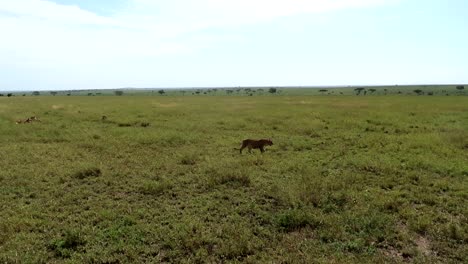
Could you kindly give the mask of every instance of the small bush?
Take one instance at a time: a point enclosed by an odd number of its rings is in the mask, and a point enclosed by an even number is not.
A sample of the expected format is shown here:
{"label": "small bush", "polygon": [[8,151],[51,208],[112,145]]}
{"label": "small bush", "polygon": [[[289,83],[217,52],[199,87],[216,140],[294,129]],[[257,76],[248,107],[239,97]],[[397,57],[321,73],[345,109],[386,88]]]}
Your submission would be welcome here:
{"label": "small bush", "polygon": [[339,212],[345,207],[348,202],[348,198],[345,193],[340,193],[334,194],[328,193],[328,194],[324,196],[320,202],[319,207],[323,209],[324,211],[329,213],[332,212]]}
{"label": "small bush", "polygon": [[74,174],[73,177],[79,179],[84,179],[90,177],[97,177],[101,175],[102,173],[100,169],[95,167],[91,167],[93,168],[87,168],[79,171]]}
{"label": "small bush", "polygon": [[50,242],[48,246],[49,250],[52,250],[55,254],[55,255],[59,257],[66,258],[70,257],[72,252],[76,250],[80,246],[84,245],[86,243],[85,242],[78,232],[71,231],[66,231],[62,236],[60,239],[56,239]]}
{"label": "small bush", "polygon": [[385,201],[382,206],[382,209],[385,211],[391,212],[395,213],[400,211],[402,209],[403,205],[404,202],[402,200],[398,199],[390,199],[392,200]]}
{"label": "small bush", "polygon": [[118,123],[118,127],[131,127],[132,125],[133,124],[127,123]]}
{"label": "small bush", "polygon": [[247,171],[242,169],[238,170],[224,168],[220,168],[216,167],[217,168],[211,168],[206,171],[206,175],[208,176],[207,182],[209,187],[212,187],[218,185],[225,185],[223,184],[238,186],[249,186],[251,182],[249,175],[248,177]]}
{"label": "small bush", "polygon": [[456,241],[462,242],[463,240],[468,241],[468,237],[458,225],[454,223],[450,223],[446,229],[446,237]]}
{"label": "small bush", "polygon": [[428,217],[420,216],[415,219],[411,219],[410,222],[410,228],[414,231],[422,235],[425,235],[431,225],[432,225],[433,221]]}
{"label": "small bush", "polygon": [[230,172],[231,173],[224,174],[217,180],[219,184],[227,184],[231,183],[238,184],[242,186],[249,186],[251,182],[251,181],[248,175],[240,173]]}
{"label": "small bush", "polygon": [[170,133],[172,134],[167,134],[163,135],[158,139],[158,143],[162,146],[167,147],[175,147],[179,146],[184,145],[189,141],[188,137],[184,136],[183,135],[174,133],[175,134]]}
{"label": "small bush", "polygon": [[277,222],[280,229],[286,231],[292,231],[300,229],[306,227],[311,227],[315,228],[321,225],[321,222],[318,220],[311,214],[298,209],[292,209],[294,210],[289,210],[279,215],[277,219]]}
{"label": "small bush", "polygon": [[159,195],[163,194],[166,191],[172,188],[172,185],[169,183],[164,181],[160,182],[148,181],[143,183],[143,185],[139,187],[139,192],[146,195]]}
{"label": "small bush", "polygon": [[197,155],[193,154],[185,154],[181,157],[180,162],[183,165],[195,165],[197,161],[198,157]]}
{"label": "small bush", "polygon": [[404,248],[402,251],[402,257],[405,259],[410,259],[418,255],[417,249],[415,247],[411,247],[409,248]]}
{"label": "small bush", "polygon": [[340,244],[340,248],[344,251],[346,251],[354,253],[362,253],[368,251],[369,251],[369,247],[368,247],[363,239],[357,238],[358,239],[351,240],[341,243]]}

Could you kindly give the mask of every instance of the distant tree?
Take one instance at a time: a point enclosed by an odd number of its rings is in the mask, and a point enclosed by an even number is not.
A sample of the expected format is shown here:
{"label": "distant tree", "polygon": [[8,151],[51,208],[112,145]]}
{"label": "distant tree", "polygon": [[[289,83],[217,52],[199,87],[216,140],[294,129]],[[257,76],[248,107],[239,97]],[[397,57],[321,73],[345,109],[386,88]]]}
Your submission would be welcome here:
{"label": "distant tree", "polygon": [[165,94],[165,91],[164,90],[160,90],[157,92],[161,95]]}
{"label": "distant tree", "polygon": [[37,96],[41,95],[40,94],[40,92],[38,91],[34,91],[33,90],[32,95]]}
{"label": "distant tree", "polygon": [[357,87],[359,88],[355,88],[354,90],[356,93],[356,95],[359,95],[362,94],[360,93],[366,89],[362,87]]}
{"label": "distant tree", "polygon": [[226,94],[228,94],[228,95],[233,93],[233,90],[226,90]]}
{"label": "distant tree", "polygon": [[93,93],[89,93],[86,95],[91,96],[93,95]]}
{"label": "distant tree", "polygon": [[419,95],[420,95],[424,92],[420,89],[416,89],[414,90],[413,91],[413,92]]}
{"label": "distant tree", "polygon": [[8,93],[7,96],[8,97],[10,97],[14,95],[12,93]]}
{"label": "distant tree", "polygon": [[435,93],[431,91],[432,92],[428,92],[427,95],[431,96]]}
{"label": "distant tree", "polygon": [[319,92],[323,94],[324,93],[328,91],[327,89],[320,89]]}
{"label": "distant tree", "polygon": [[0,94],[0,97],[3,97],[4,95],[5,94]]}
{"label": "distant tree", "polygon": [[114,92],[116,96],[121,96],[125,93],[123,91],[119,90],[118,90]]}
{"label": "distant tree", "polygon": [[56,96],[57,94],[57,92],[55,91],[51,91],[50,93],[51,95]]}
{"label": "distant tree", "polygon": [[277,89],[275,88],[269,88],[268,92],[273,94],[274,93],[278,92],[277,91]]}
{"label": "distant tree", "polygon": [[69,93],[67,93],[67,96],[71,96],[71,94]]}
{"label": "distant tree", "polygon": [[456,89],[460,91],[464,90],[464,86],[462,85],[458,85],[460,86],[456,86]]}
{"label": "distant tree", "polygon": [[22,94],[22,96],[26,96],[26,94]]}
{"label": "distant tree", "polygon": [[370,94],[372,94],[377,91],[375,90],[377,89],[372,88],[368,90],[372,93]]}
{"label": "distant tree", "polygon": [[200,93],[200,91],[196,91],[195,94],[199,95]]}

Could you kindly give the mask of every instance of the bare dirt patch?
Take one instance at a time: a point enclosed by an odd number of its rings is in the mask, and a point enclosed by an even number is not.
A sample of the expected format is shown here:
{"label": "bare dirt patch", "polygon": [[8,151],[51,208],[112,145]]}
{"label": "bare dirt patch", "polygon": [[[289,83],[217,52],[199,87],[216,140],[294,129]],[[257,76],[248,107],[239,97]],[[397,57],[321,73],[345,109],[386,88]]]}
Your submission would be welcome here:
{"label": "bare dirt patch", "polygon": [[65,109],[64,108],[66,107],[62,105],[52,105],[51,108],[55,110]]}
{"label": "bare dirt patch", "polygon": [[430,248],[430,244],[428,239],[422,236],[419,236],[416,240],[415,242],[417,246],[418,251],[419,251],[426,256],[428,256],[432,255],[433,252],[432,251]]}

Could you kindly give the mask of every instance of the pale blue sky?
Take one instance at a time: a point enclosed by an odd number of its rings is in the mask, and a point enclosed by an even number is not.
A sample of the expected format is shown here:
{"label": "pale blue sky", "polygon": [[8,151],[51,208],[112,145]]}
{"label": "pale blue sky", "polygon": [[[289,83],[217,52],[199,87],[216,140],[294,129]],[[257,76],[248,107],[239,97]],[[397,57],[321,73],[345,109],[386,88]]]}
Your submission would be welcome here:
{"label": "pale blue sky", "polygon": [[468,83],[468,1],[460,0],[218,0],[173,0],[169,1],[149,0],[53,0],[0,0],[0,90],[88,89],[130,87],[167,87],[299,85],[363,85],[398,84],[443,84]]}

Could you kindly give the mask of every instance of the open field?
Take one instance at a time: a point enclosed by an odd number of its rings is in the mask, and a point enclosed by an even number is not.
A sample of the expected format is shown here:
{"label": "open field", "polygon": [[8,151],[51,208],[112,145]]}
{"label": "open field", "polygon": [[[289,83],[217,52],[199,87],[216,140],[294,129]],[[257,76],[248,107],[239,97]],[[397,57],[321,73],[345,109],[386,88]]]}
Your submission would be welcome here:
{"label": "open field", "polygon": [[208,87],[204,88],[174,88],[170,89],[160,88],[144,88],[101,89],[93,90],[51,91],[8,92],[0,92],[0,97],[8,95],[17,96],[31,96],[44,95],[48,96],[52,95],[57,96],[105,96],[114,95],[120,92],[125,95],[140,96],[219,96],[227,95],[230,96],[255,96],[278,95],[296,96],[317,95],[326,95],[341,96],[358,95],[362,96],[415,95],[444,96],[454,96],[467,95],[468,84],[457,84],[455,85],[415,85],[371,86],[321,86],[282,87],[278,86],[268,87],[230,87],[212,88]]}
{"label": "open field", "polygon": [[[121,263],[142,262],[201,263],[206,262],[289,263],[379,263],[383,262],[460,263],[468,261],[468,97],[463,96],[279,96],[113,96],[99,97],[49,96],[0,98],[0,263]],[[250,155],[246,150],[241,156],[236,149],[244,138],[271,138],[274,143],[263,155],[256,149]],[[37,115],[43,121],[16,125],[14,120]]]}

